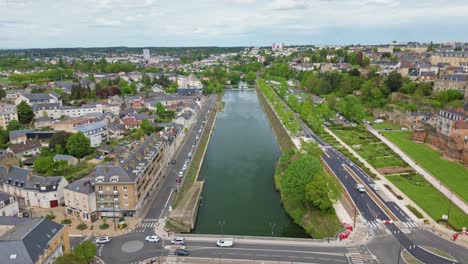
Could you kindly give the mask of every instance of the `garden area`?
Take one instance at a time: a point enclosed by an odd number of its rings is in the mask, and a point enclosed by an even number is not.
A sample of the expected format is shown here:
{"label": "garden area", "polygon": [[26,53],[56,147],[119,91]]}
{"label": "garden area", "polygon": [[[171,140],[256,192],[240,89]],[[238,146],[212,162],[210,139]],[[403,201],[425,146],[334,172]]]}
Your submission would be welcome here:
{"label": "garden area", "polygon": [[431,174],[456,193],[464,200],[468,202],[468,170],[461,164],[443,159],[440,153],[428,146],[424,144],[417,143],[412,140],[412,132],[384,132],[383,135],[397,146],[408,155],[417,163],[426,169]]}
{"label": "garden area", "polygon": [[373,127],[378,130],[390,129],[395,130],[401,130],[402,126],[400,126],[400,125],[387,122],[382,122],[384,123],[373,123],[372,126]]}
{"label": "garden area", "polygon": [[385,175],[389,168],[393,168],[399,172],[409,170],[410,170],[405,162],[398,157],[392,150],[374,136],[367,131],[364,127],[360,126],[353,128],[338,126],[330,127],[334,133],[342,140],[352,148],[363,158],[368,161],[371,165]]}
{"label": "garden area", "polygon": [[[448,213],[450,201],[434,187],[421,176],[415,173],[387,176],[388,179],[434,219],[434,220],[439,221],[443,215]],[[461,230],[461,228],[468,225],[468,216],[459,208],[453,204],[450,207],[450,213],[448,221],[449,225],[456,230]]]}

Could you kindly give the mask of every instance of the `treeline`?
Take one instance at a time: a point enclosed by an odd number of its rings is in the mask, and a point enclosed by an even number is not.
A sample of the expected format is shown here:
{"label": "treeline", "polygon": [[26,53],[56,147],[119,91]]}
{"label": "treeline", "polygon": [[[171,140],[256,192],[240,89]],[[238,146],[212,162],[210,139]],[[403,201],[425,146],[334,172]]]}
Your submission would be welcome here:
{"label": "treeline", "polygon": [[45,82],[72,79],[73,77],[73,71],[68,69],[51,69],[42,72],[22,74],[13,74],[8,77],[9,80],[15,83],[41,83]]}

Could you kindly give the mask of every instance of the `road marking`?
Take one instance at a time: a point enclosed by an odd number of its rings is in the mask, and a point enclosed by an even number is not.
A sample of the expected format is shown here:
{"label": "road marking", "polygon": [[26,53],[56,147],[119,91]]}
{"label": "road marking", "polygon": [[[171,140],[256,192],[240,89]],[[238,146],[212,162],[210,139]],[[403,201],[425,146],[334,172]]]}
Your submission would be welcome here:
{"label": "road marking", "polygon": [[164,206],[162,211],[161,212],[160,216],[158,217],[161,218],[163,213],[164,213],[167,206],[172,195],[174,191],[174,189],[172,189]]}
{"label": "road marking", "polygon": [[[254,248],[229,248],[229,250],[244,251],[255,251],[276,252],[285,252],[300,253],[313,254],[317,254],[335,256],[344,256],[344,253],[334,253],[315,251],[301,251],[281,250],[268,249]],[[216,249],[220,249],[221,248],[215,247],[197,247],[195,248],[189,247],[186,249],[193,250]],[[237,255],[237,253],[229,253],[227,252],[223,254],[233,254]]]}

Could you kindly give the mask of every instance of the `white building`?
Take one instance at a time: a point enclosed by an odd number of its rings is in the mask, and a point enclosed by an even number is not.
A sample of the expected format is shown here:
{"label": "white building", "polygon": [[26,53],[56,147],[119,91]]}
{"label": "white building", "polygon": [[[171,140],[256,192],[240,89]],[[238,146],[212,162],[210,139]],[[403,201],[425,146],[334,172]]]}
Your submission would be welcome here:
{"label": "white building", "polygon": [[4,192],[0,192],[0,216],[18,216],[19,212],[19,209],[18,204],[15,197],[14,196]]}
{"label": "white building", "polygon": [[91,147],[96,147],[100,146],[102,142],[104,142],[108,140],[108,135],[107,122],[105,121],[97,121],[99,122],[95,122],[78,126],[73,129],[78,132],[82,132],[86,137],[90,139]]}
{"label": "white building", "polygon": [[147,61],[150,59],[150,54],[149,49],[143,49],[143,59]]}
{"label": "white building", "polygon": [[0,127],[6,130],[11,120],[18,120],[16,105],[6,104],[0,104]]}
{"label": "white building", "polygon": [[101,104],[85,104],[78,107],[70,106],[63,106],[61,109],[61,114],[62,116],[73,117],[80,117],[88,114],[99,113],[103,113],[103,105]]}
{"label": "white building", "polygon": [[177,79],[177,83],[179,88],[183,88],[192,87],[199,88],[199,89],[203,88],[203,86],[201,82],[195,75],[191,74],[188,76],[179,75]]}

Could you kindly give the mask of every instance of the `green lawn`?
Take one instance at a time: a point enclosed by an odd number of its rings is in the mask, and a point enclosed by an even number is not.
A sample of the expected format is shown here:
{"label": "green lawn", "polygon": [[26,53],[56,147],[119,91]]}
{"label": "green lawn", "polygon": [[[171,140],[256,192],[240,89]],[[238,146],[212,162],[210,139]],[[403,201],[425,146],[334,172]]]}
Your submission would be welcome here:
{"label": "green lawn", "polygon": [[[386,176],[389,180],[418,205],[435,220],[440,220],[443,214],[447,214],[449,206],[449,199],[447,198],[421,176],[416,174],[411,175],[397,176]],[[459,208],[452,204],[450,210],[449,222],[454,228],[459,229],[468,225],[468,216]]]}
{"label": "green lawn", "polygon": [[382,130],[386,128],[390,128],[394,130],[400,130],[401,128],[401,126],[400,125],[386,122],[378,124],[374,124],[374,122],[372,125],[375,129]]}
{"label": "green lawn", "polygon": [[465,200],[468,201],[468,170],[461,164],[443,159],[439,153],[428,146],[423,144],[416,143],[411,140],[412,135],[411,132],[384,132],[383,135],[395,144],[412,158],[416,162],[425,168],[429,172]]}
{"label": "green lawn", "polygon": [[6,78],[1,78],[0,76],[0,84],[7,84],[12,83]]}

